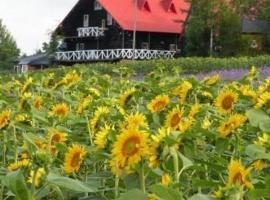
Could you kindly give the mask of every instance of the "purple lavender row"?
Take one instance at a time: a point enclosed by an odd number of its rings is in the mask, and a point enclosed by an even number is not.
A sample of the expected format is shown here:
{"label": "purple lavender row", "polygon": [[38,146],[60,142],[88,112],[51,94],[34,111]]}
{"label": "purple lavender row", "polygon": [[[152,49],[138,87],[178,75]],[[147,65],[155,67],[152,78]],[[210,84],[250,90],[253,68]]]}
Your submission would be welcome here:
{"label": "purple lavender row", "polygon": [[[227,69],[225,70],[216,70],[209,72],[204,72],[196,74],[195,76],[200,80],[204,79],[205,77],[219,74],[222,80],[239,80],[243,78],[245,74],[247,74],[249,70],[247,69],[233,69],[227,70]],[[264,67],[262,68],[257,68],[257,70],[261,72],[262,78],[266,78],[266,77],[270,76],[270,67]]]}

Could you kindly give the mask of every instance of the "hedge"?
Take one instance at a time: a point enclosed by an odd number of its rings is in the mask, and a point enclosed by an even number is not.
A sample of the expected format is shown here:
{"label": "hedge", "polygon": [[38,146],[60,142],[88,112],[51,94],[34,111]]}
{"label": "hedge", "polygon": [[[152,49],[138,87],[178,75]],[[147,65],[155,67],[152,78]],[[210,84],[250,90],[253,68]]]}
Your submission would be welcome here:
{"label": "hedge", "polygon": [[148,73],[156,69],[160,69],[161,68],[166,71],[169,72],[173,70],[178,69],[182,71],[182,73],[189,74],[194,74],[200,72],[205,72],[222,69],[231,69],[250,68],[251,66],[262,67],[270,67],[270,55],[263,55],[265,56],[249,57],[243,57],[221,58],[217,58],[209,57],[205,58],[199,57],[190,57],[174,59],[164,60],[135,61],[122,61],[114,63],[103,63],[81,64],[74,65],[77,67],[88,67],[98,72],[103,73],[107,73],[112,74],[118,70],[122,68],[127,68],[134,71],[136,73]]}

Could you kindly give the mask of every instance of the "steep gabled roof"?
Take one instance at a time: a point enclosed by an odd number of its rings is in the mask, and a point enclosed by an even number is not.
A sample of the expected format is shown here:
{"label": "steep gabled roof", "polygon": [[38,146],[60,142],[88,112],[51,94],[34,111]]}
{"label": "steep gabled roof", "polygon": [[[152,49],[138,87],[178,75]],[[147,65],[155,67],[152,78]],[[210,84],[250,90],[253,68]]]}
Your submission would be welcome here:
{"label": "steep gabled roof", "polygon": [[242,21],[242,32],[245,33],[266,33],[268,29],[268,25],[266,21],[257,19],[256,20],[252,20],[245,18],[243,18]]}
{"label": "steep gabled roof", "polygon": [[[134,22],[135,16],[137,16],[136,29],[138,31],[149,32],[172,33],[176,33],[181,34],[184,30],[184,23],[187,19],[189,12],[190,8],[190,4],[185,0],[101,0],[97,0],[102,6],[117,22],[124,30],[130,30],[130,31],[134,29]],[[136,6],[137,14],[135,14],[135,6]],[[138,5],[134,4],[137,1]]]}
{"label": "steep gabled roof", "polygon": [[47,66],[49,65],[48,56],[46,53],[40,53],[38,54],[37,54],[30,56],[25,57],[20,59],[18,65],[42,65]]}

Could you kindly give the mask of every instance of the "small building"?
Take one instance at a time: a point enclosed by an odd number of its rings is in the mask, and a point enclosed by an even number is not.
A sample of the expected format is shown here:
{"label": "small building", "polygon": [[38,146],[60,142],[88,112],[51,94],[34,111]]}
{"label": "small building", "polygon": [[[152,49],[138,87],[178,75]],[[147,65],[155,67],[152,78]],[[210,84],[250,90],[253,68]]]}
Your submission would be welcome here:
{"label": "small building", "polygon": [[55,31],[56,35],[63,37],[60,51],[56,53],[56,60],[60,63],[73,63],[80,62],[101,61],[123,59],[143,59],[166,58],[172,58],[176,52],[181,51],[182,45],[182,40],[185,30],[185,23],[188,17],[191,5],[188,1],[184,0],[79,0],[70,12],[60,24]]}
{"label": "small building", "polygon": [[249,51],[255,53],[261,53],[264,51],[267,40],[268,24],[266,21],[257,19],[251,20],[253,19],[243,18],[242,21],[242,36],[247,42],[249,47]]}
{"label": "small building", "polygon": [[27,56],[20,59],[19,60],[18,64],[14,67],[16,72],[19,73],[23,73],[29,71],[38,70],[43,69],[49,67],[49,61],[48,57],[46,53],[41,53],[30,56]]}

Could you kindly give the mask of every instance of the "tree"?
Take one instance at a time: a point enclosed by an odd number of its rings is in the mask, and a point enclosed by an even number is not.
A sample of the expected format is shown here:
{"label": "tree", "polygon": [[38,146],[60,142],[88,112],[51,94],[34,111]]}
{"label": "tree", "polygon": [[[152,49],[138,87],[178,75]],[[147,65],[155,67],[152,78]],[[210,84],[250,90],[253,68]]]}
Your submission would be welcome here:
{"label": "tree", "polygon": [[186,46],[185,50],[187,55],[198,56],[210,56],[214,55],[221,56],[235,56],[240,54],[244,44],[243,39],[241,36],[241,31],[242,25],[241,20],[243,16],[247,15],[251,16],[257,13],[257,9],[254,9],[257,0],[236,0],[232,1],[226,0],[190,0],[192,5],[192,9],[190,17],[187,24],[186,31]]}
{"label": "tree", "polygon": [[55,54],[57,51],[59,47],[59,45],[61,38],[58,36],[57,36],[55,32],[52,32],[51,35],[50,39],[49,44],[45,45],[42,46],[45,47],[46,51],[46,52],[48,55],[49,61],[49,65],[54,65],[55,63]]}
{"label": "tree", "polygon": [[7,29],[6,26],[4,26],[1,19],[0,20],[0,69],[3,70],[12,69],[13,66],[19,55],[20,51],[17,47],[17,45],[15,41],[12,36]]}

